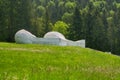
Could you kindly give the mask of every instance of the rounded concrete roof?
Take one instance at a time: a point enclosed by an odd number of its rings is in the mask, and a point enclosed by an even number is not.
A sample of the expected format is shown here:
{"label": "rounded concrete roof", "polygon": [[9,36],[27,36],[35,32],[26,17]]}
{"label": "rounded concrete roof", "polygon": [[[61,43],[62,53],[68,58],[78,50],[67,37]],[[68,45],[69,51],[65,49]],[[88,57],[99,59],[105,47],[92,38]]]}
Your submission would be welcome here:
{"label": "rounded concrete roof", "polygon": [[44,35],[44,38],[59,38],[65,40],[65,39],[64,35],[58,32],[52,31],[53,32],[49,32]]}

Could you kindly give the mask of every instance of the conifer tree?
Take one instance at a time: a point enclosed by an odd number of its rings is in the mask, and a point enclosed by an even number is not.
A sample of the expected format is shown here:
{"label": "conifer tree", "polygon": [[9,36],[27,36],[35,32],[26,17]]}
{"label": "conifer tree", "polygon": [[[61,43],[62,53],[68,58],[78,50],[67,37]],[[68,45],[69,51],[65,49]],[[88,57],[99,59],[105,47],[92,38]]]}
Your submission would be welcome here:
{"label": "conifer tree", "polygon": [[69,38],[72,40],[78,40],[82,38],[82,26],[83,28],[82,22],[81,15],[79,10],[78,7],[76,7],[73,15],[73,19],[71,25],[70,24],[69,34]]}
{"label": "conifer tree", "polygon": [[31,0],[24,0],[18,1],[10,0],[9,8],[10,6],[8,17],[9,17],[8,32],[8,36],[7,41],[12,42],[10,41],[14,41],[14,36],[16,32],[17,31],[21,29],[25,29],[30,30],[31,26],[31,20],[30,22],[31,17],[30,19],[31,15],[31,11],[30,13],[31,9],[31,5],[29,4],[31,4]]}

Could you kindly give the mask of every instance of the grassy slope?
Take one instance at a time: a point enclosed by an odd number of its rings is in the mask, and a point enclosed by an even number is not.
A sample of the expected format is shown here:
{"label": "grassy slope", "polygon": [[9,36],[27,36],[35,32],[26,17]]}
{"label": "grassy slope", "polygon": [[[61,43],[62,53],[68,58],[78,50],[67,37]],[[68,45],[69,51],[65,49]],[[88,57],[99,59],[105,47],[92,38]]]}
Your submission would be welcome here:
{"label": "grassy slope", "polygon": [[0,80],[120,80],[120,75],[119,77],[120,71],[120,57],[119,57],[101,52],[89,49],[87,49],[76,47],[65,47],[53,46],[35,45],[30,45],[16,44],[4,43],[0,43]]}

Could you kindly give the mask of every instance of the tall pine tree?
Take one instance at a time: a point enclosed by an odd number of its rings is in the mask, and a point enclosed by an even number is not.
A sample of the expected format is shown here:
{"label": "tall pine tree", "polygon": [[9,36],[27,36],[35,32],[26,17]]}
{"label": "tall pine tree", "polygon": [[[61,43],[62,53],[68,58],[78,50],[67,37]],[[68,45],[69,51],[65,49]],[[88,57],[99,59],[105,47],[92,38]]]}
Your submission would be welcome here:
{"label": "tall pine tree", "polygon": [[73,15],[73,19],[69,29],[69,38],[72,40],[78,40],[82,38],[82,27],[83,27],[81,15],[79,10],[78,7],[76,7]]}
{"label": "tall pine tree", "polygon": [[9,8],[10,6],[9,13],[9,17],[8,32],[8,36],[7,41],[11,42],[14,41],[14,36],[16,32],[17,31],[21,29],[25,29],[30,30],[31,26],[31,19],[30,21],[31,17],[31,11],[30,13],[31,9],[31,5],[29,4],[31,4],[31,0],[26,0],[16,1],[10,0]]}

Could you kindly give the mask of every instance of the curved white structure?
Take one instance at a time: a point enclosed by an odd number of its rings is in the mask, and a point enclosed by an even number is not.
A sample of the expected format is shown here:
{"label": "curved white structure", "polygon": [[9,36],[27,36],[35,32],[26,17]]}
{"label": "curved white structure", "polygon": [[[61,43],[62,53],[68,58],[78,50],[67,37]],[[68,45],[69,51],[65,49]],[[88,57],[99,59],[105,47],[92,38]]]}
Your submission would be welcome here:
{"label": "curved white structure", "polygon": [[63,34],[62,34],[58,32],[52,31],[54,32],[49,32],[44,35],[44,38],[59,38],[65,40],[66,40]]}
{"label": "curved white structure", "polygon": [[65,36],[61,34],[61,33],[53,31],[54,32],[49,32],[44,35],[44,38],[39,38],[27,31],[23,29],[21,30],[19,30],[15,35],[15,39],[16,43],[27,44],[47,44],[54,45],[69,46],[76,46],[85,47],[85,40],[74,41],[68,40],[64,37]]}
{"label": "curved white structure", "polygon": [[15,39],[16,43],[25,43],[23,44],[29,43],[33,43],[33,42],[36,37],[36,36],[27,31],[23,29],[21,30],[19,30],[15,35]]}

